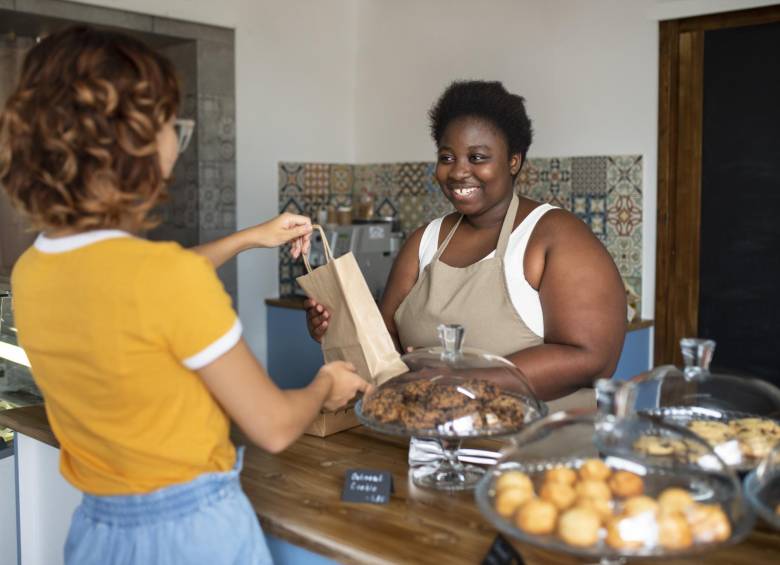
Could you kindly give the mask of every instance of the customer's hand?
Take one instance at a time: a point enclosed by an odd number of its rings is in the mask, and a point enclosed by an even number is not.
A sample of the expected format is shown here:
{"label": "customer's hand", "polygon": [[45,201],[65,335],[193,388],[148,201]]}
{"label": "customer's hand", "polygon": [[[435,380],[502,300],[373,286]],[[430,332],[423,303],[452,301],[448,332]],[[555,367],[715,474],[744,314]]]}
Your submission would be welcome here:
{"label": "customer's hand", "polygon": [[275,247],[292,241],[291,253],[294,258],[298,258],[301,253],[308,253],[310,245],[310,239],[312,231],[312,223],[309,217],[285,212],[273,219],[243,231],[252,247]]}
{"label": "customer's hand", "polygon": [[322,378],[330,380],[330,390],[323,404],[325,408],[332,411],[344,407],[358,392],[369,393],[373,387],[360,377],[355,371],[355,367],[350,363],[340,361],[336,361],[323,366],[318,373],[316,378]]}
{"label": "customer's hand", "polygon": [[304,307],[306,310],[307,324],[308,330],[312,338],[317,342],[321,342],[322,338],[327,330],[329,324],[330,314],[328,310],[324,306],[313,299],[309,298],[304,301]]}

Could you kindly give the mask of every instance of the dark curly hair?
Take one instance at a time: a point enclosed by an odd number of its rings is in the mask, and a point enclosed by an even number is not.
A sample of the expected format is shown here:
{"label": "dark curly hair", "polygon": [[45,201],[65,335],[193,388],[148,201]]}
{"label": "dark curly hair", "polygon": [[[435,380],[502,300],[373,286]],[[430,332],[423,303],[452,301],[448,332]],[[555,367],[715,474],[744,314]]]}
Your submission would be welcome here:
{"label": "dark curly hair", "polygon": [[52,34],[33,47],[25,57],[18,83],[0,115],[0,180],[15,206],[28,216],[33,226],[39,229],[73,228],[79,230],[122,227],[145,229],[157,223],[147,217],[151,209],[165,196],[166,188],[158,157],[157,133],[177,112],[180,94],[172,62],[138,40],[124,34],[81,26],[74,26]]}
{"label": "dark curly hair", "polygon": [[470,116],[484,119],[492,123],[505,137],[510,155],[520,153],[524,163],[527,152],[532,140],[532,128],[531,121],[526,114],[524,97],[509,93],[500,81],[475,81],[456,81],[450,84],[429,112],[431,135],[438,146],[447,127],[456,118]]}

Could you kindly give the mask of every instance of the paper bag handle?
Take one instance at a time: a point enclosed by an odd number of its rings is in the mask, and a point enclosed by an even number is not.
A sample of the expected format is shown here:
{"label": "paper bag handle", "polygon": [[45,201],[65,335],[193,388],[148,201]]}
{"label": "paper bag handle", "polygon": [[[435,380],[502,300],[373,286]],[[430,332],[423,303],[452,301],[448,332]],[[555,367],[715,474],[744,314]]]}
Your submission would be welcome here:
{"label": "paper bag handle", "polygon": [[[319,230],[322,242],[323,242],[323,247],[326,263],[332,262],[333,258],[332,251],[328,242],[324,231],[321,225],[317,224],[313,224],[311,228]],[[308,254],[302,253],[304,264],[308,273],[312,273],[312,269],[308,259]]]}

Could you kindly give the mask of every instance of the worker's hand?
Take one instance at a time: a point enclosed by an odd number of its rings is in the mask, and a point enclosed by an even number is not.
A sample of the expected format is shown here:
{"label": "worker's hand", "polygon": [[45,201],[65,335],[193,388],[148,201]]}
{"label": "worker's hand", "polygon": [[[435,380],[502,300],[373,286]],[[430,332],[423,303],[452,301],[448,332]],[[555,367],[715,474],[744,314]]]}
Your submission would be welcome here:
{"label": "worker's hand", "polygon": [[304,308],[306,309],[307,323],[308,330],[312,338],[317,342],[321,342],[322,338],[327,330],[329,324],[330,312],[324,306],[313,299],[309,298],[304,301]]}
{"label": "worker's hand", "polygon": [[326,409],[333,411],[344,407],[359,392],[367,393],[371,391],[372,387],[355,372],[355,367],[350,363],[340,361],[336,361],[323,366],[318,373],[316,378],[322,378],[330,380],[330,389],[328,395],[323,404]]}

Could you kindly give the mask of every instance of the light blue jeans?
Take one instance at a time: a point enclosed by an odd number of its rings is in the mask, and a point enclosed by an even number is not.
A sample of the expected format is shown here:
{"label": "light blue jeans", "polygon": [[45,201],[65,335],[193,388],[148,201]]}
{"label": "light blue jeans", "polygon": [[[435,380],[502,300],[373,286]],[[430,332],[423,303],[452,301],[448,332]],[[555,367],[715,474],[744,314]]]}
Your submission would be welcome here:
{"label": "light blue jeans", "polygon": [[272,560],[256,515],[240,486],[239,477],[243,461],[243,448],[238,448],[236,466],[230,471],[204,474],[189,482],[168,487],[143,495],[97,496],[85,494],[81,504],[74,513],[65,547],[65,565],[270,565]]}

